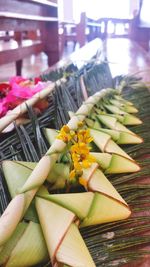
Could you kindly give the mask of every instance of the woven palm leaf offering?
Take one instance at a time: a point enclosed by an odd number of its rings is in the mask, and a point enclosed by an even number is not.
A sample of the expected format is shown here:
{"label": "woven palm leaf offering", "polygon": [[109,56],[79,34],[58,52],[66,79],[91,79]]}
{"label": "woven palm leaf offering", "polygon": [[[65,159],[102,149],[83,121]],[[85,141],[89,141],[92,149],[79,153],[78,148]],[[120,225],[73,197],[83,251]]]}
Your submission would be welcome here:
{"label": "woven palm leaf offering", "polygon": [[[3,142],[2,157],[6,159],[2,161],[2,172],[3,184],[1,192],[2,206],[3,213],[0,219],[0,265],[16,267],[31,266],[62,266],[66,267],[115,266],[122,266],[148,254],[148,245],[150,238],[142,233],[149,231],[149,216],[142,211],[149,209],[149,183],[137,183],[133,182],[138,178],[148,177],[149,171],[148,166],[149,158],[139,158],[148,152],[149,142],[144,130],[149,125],[143,126],[142,121],[148,121],[148,111],[138,109],[141,104],[148,106],[149,93],[145,87],[135,79],[125,77],[121,80],[119,90],[107,88],[93,94],[91,94],[98,86],[99,81],[105,77],[99,71],[99,66],[94,65],[83,73],[72,75],[71,80],[61,86],[56,86],[52,96],[53,103],[58,105],[58,109],[54,106],[51,112],[53,119],[49,118],[49,112],[38,119],[33,115],[32,110],[28,109],[32,121],[29,125],[16,127],[17,136],[22,145],[14,156],[14,149],[6,156]],[[83,84],[85,85],[87,98],[79,108],[80,98],[84,99]],[[10,195],[10,201],[5,210],[3,203],[7,200],[6,193]],[[16,133],[12,133],[11,138],[15,145],[16,139]],[[78,86],[73,90],[74,81]],[[133,106],[138,98],[138,106]],[[63,96],[62,89],[67,88],[63,91],[67,100]],[[144,249],[138,246],[144,244]],[[91,85],[94,78],[94,86]],[[132,115],[139,111],[138,115]],[[24,153],[18,152],[23,149]],[[143,98],[139,98],[142,94]]]}

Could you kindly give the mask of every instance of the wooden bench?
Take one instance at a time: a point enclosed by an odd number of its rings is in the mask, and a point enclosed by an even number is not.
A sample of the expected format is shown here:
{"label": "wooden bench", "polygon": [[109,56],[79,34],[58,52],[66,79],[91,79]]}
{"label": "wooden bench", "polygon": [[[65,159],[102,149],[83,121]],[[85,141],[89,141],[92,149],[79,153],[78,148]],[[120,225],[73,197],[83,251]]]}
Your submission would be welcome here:
{"label": "wooden bench", "polygon": [[[25,58],[33,54],[37,54],[41,52],[45,52],[48,57],[48,65],[50,66],[56,63],[59,59],[59,53],[58,30],[58,21],[57,8],[58,10],[57,0],[50,0],[52,1],[44,0],[1,0],[0,9],[0,31],[14,31],[15,35],[14,40],[10,40],[10,42],[4,43],[0,45],[0,66],[7,63],[16,62],[16,74],[21,76],[22,60]],[[37,31],[38,28],[40,35],[37,40],[24,40],[23,33],[31,31],[32,32]]]}
{"label": "wooden bench", "polygon": [[89,42],[95,39],[96,38],[100,38],[102,37],[101,32],[101,22],[98,21],[100,20],[96,20],[87,18],[86,21],[86,28],[88,29],[87,38],[88,42]]}
{"label": "wooden bench", "polygon": [[[100,37],[100,28],[101,24],[100,23],[93,20],[88,19],[85,12],[82,12],[80,16],[80,20],[78,23],[67,21],[66,21],[60,23],[60,27],[62,31],[61,36],[60,34],[61,39],[62,49],[62,51],[67,44],[67,42],[72,41],[74,44],[74,48],[77,43],[79,43],[80,48],[84,46],[86,44],[87,40],[88,42],[93,40],[98,37]],[[67,31],[67,28],[69,28],[69,31]]]}
{"label": "wooden bench", "polygon": [[62,31],[60,35],[61,38],[61,42],[62,50],[64,50],[64,47],[68,44],[66,43],[70,41],[74,43],[74,48],[77,43],[79,43],[80,48],[81,47],[85,45],[86,41],[85,31],[86,23],[85,24],[86,17],[84,12],[82,13],[81,14],[79,23],[76,23],[72,21],[66,21],[60,22],[59,26],[60,26],[61,31]]}

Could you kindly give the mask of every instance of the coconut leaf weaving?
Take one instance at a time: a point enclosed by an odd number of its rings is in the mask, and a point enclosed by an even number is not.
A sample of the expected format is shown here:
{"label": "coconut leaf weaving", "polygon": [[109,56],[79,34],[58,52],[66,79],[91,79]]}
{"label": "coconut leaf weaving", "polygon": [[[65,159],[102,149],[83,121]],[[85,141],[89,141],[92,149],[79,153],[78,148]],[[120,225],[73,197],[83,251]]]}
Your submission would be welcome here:
{"label": "coconut leaf weaving", "polygon": [[[75,112],[81,104],[83,100],[82,88],[79,80],[81,75],[83,75],[89,96],[105,87],[113,87],[114,84],[124,82],[123,96],[130,101],[132,101],[139,110],[139,117],[143,120],[143,125],[133,126],[129,129],[131,129],[145,139],[143,144],[124,146],[124,150],[131,156],[138,161],[142,168],[140,173],[111,175],[107,176],[118,191],[128,203],[134,215],[127,220],[118,222],[108,223],[92,227],[82,228],[81,233],[90,251],[96,266],[122,266],[127,263],[132,264],[131,262],[137,261],[141,257],[146,257],[149,253],[148,246],[150,243],[150,237],[148,233],[150,229],[149,216],[150,185],[148,180],[150,173],[149,165],[150,161],[149,153],[150,153],[149,125],[150,117],[150,108],[149,103],[150,99],[150,95],[146,87],[137,79],[133,77],[120,77],[113,80],[107,64],[105,63],[101,65],[92,65],[91,68],[84,68],[80,74],[76,71],[66,83],[56,87],[55,91],[49,96],[49,108],[42,114],[38,117],[32,108],[28,108],[28,112],[31,122],[25,126],[19,126],[15,125],[14,131],[3,136],[0,145],[1,160],[10,159],[37,162],[48,149],[48,144],[43,133],[43,129],[47,127],[58,129],[69,120],[68,110]],[[2,213],[10,200],[2,172],[1,170],[0,193],[1,200],[0,211]],[[54,80],[63,75],[61,71],[60,76],[54,73]],[[42,267],[50,266],[50,262],[49,264]]]}

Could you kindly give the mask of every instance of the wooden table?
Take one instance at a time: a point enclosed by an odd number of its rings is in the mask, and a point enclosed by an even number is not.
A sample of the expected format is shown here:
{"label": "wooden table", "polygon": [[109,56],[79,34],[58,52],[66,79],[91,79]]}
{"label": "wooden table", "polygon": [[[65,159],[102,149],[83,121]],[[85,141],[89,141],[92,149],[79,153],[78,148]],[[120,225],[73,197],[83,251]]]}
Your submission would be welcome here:
{"label": "wooden table", "polygon": [[123,74],[133,74],[138,73],[139,76],[142,76],[143,80],[146,82],[150,81],[150,54],[144,50],[141,46],[138,45],[138,43],[126,38],[109,38],[111,39],[106,39],[103,43],[103,51],[105,54],[107,58],[110,63],[110,66],[113,76]]}
{"label": "wooden table", "polygon": [[103,41],[97,37],[96,39],[88,43],[83,47],[73,53],[67,57],[61,59],[58,63],[54,65],[46,71],[47,74],[50,70],[58,68],[63,66],[71,61],[75,64],[80,68],[83,64],[89,60],[95,55],[97,51],[107,57],[109,64],[113,77],[117,75],[125,74],[136,74],[144,79],[142,80],[149,83],[150,79],[150,54],[147,52],[140,46],[135,42],[129,39],[125,38],[109,38]]}

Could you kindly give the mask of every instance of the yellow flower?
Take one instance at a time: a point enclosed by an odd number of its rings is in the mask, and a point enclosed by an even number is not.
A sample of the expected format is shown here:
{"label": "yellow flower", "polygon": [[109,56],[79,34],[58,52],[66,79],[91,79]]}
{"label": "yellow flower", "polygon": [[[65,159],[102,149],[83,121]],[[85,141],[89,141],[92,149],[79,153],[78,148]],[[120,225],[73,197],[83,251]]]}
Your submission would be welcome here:
{"label": "yellow flower", "polygon": [[84,186],[87,191],[87,181],[82,177],[79,178],[79,183]]}
{"label": "yellow flower", "polygon": [[74,169],[70,172],[69,177],[71,179],[73,179],[75,177],[76,173],[75,174],[75,169]]}
{"label": "yellow flower", "polygon": [[78,170],[82,170],[82,168],[88,168],[90,167],[92,163],[96,161],[94,157],[91,155],[90,155],[89,151],[90,151],[88,146],[86,145],[88,144],[82,143],[77,143],[73,145],[72,144],[71,150],[71,154],[74,166],[75,169]]}
{"label": "yellow flower", "polygon": [[82,169],[79,170],[74,168],[74,169],[70,171],[69,176],[69,177],[71,180],[75,178],[78,179],[83,173]]}
{"label": "yellow flower", "polygon": [[86,144],[87,144],[93,141],[93,139],[90,135],[90,130],[88,129],[86,130],[80,130],[77,132],[78,142],[82,142]]}
{"label": "yellow flower", "polygon": [[[90,135],[90,133],[89,129],[82,129],[75,131],[70,130],[70,128],[66,125],[64,125],[60,131],[59,136],[58,134],[57,138],[62,140],[66,143],[71,142],[72,144],[69,150],[72,160],[72,165],[73,167],[69,175],[71,182],[77,181],[87,189],[87,182],[82,176],[84,167],[85,168],[89,168],[93,162],[96,162],[95,158],[91,155],[90,154],[90,149],[89,143],[93,141],[93,139]],[[79,123],[78,127],[82,127],[84,123]]]}
{"label": "yellow flower", "polygon": [[83,160],[82,163],[82,167],[85,168],[89,168],[91,166],[91,162],[90,162],[86,159],[87,160]]}
{"label": "yellow flower", "polygon": [[70,128],[66,125],[65,124],[62,128],[63,131],[67,133],[71,132],[70,131]]}
{"label": "yellow flower", "polygon": [[64,125],[61,129],[59,135],[58,133],[57,139],[59,139],[65,142],[66,143],[67,143],[71,140],[73,135],[73,131],[70,131],[69,127],[66,125]]}
{"label": "yellow flower", "polygon": [[81,142],[80,143],[76,143],[73,145],[72,145],[71,149],[71,153],[75,153],[81,156],[81,155],[85,155],[85,154],[89,153],[89,149],[87,145],[85,143]]}
{"label": "yellow flower", "polygon": [[80,162],[78,161],[74,161],[74,167],[77,172],[82,171],[82,166]]}
{"label": "yellow flower", "polygon": [[92,163],[96,162],[96,160],[92,155],[88,154],[87,154],[85,158],[82,162],[82,168],[89,168],[90,167]]}

